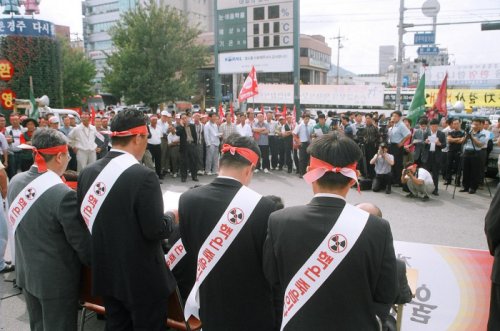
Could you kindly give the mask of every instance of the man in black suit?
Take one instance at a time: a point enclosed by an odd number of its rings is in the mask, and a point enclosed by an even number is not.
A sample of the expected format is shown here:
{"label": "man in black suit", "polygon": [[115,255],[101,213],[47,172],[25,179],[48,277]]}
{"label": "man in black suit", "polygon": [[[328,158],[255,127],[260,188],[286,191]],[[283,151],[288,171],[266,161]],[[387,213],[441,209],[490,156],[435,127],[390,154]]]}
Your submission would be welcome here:
{"label": "man in black suit", "polygon": [[180,165],[181,181],[186,183],[187,175],[188,166],[190,170],[191,176],[193,181],[198,181],[197,176],[197,165],[198,161],[197,152],[197,147],[198,138],[196,132],[196,128],[194,124],[189,123],[188,119],[186,114],[181,114],[180,125],[176,127],[176,135],[180,137],[180,145],[179,149],[180,155]]}
{"label": "man in black suit", "polygon": [[[267,237],[264,248],[264,267],[266,275],[273,288],[281,290],[276,306],[281,307],[285,304],[287,309],[282,313],[284,330],[379,330],[376,316],[377,304],[393,304],[397,291],[396,262],[390,225],[386,220],[370,215],[345,202],[345,197],[357,180],[356,163],[362,156],[361,151],[353,140],[336,132],[331,135],[326,135],[315,140],[308,149],[311,159],[305,179],[312,184],[312,189],[315,195],[309,205],[286,208],[270,215]],[[314,260],[320,267],[310,270],[320,275],[325,272],[322,285],[312,294],[306,292],[312,289],[314,279],[319,282],[314,273],[306,273],[304,285],[295,292],[296,296],[285,290],[290,286],[297,286],[300,282],[290,282],[306,264],[309,259],[315,257],[316,250],[326,243],[330,244],[317,256],[323,263],[318,260]],[[352,247],[337,268],[331,271],[330,267],[341,253]],[[357,240],[352,236],[353,228],[357,228],[359,236]],[[345,210],[355,217],[339,217]],[[311,296],[308,300],[299,293],[306,293]],[[344,230],[339,230],[337,223],[343,223]],[[345,235],[346,241],[340,240],[341,234]],[[358,226],[363,219],[365,228]],[[295,312],[294,307],[300,307],[299,303],[304,304]],[[340,245],[330,245],[331,241]],[[332,235],[332,231],[339,231]]]}
{"label": "man in black suit", "polygon": [[[111,125],[112,148],[106,156],[84,169],[78,179],[78,200],[81,205],[87,203],[86,196],[90,189],[94,191],[99,183],[95,183],[97,176],[108,170],[119,174],[114,184],[106,188],[108,192],[91,225],[92,241],[92,293],[103,298],[107,318],[106,330],[166,330],[164,325],[167,315],[167,301],[169,294],[175,289],[175,281],[171,271],[167,268],[161,246],[161,239],[167,238],[171,234],[172,218],[164,219],[162,194],[158,178],[155,172],[135,162],[142,159],[147,146],[148,132],[144,115],[139,110],[129,109],[121,112],[115,116]],[[123,159],[127,157],[134,162],[123,171],[119,165],[112,161],[119,157]],[[88,216],[82,214],[84,219]]]}
{"label": "man in black suit", "polygon": [[497,191],[493,199],[485,219],[485,232],[490,253],[494,258],[493,266],[491,276],[491,291],[490,306],[488,326],[488,331],[500,330],[500,188],[497,188]]}
{"label": "man in black suit", "polygon": [[[276,330],[271,289],[265,278],[262,266],[262,256],[269,214],[275,210],[275,204],[269,199],[261,197],[253,211],[245,216],[247,221],[214,267],[199,287],[200,315],[204,331],[255,331],[267,331]],[[223,214],[240,190],[251,190],[246,187],[250,182],[260,154],[259,148],[251,137],[243,137],[235,134],[228,137],[222,150],[219,175],[212,183],[189,190],[180,197],[179,212],[181,238],[187,253],[185,257],[195,264],[201,248],[219,221],[227,218]],[[198,270],[203,267],[198,264]]]}
{"label": "man in black suit", "polygon": [[438,130],[439,123],[439,119],[434,119],[430,121],[430,129],[424,133],[424,141],[427,157],[425,167],[432,175],[433,180],[435,189],[432,193],[433,195],[438,196],[438,188],[440,169],[442,161],[442,151],[446,146],[446,135],[442,131]]}

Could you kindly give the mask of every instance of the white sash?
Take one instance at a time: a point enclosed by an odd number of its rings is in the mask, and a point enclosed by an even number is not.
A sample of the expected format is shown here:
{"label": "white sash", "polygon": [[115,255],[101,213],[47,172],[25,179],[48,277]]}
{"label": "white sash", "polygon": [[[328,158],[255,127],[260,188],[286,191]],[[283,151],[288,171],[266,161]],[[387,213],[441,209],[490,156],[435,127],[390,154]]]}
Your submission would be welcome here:
{"label": "white sash", "polygon": [[301,308],[314,294],[329,277],[342,261],[347,256],[359,237],[367,222],[369,215],[368,213],[350,204],[346,204],[337,221],[325,238],[311,256],[292,278],[286,289],[284,298],[283,317],[281,327],[281,331],[292,318]]}
{"label": "white sash", "polygon": [[105,137],[98,131],[96,129],[95,135],[97,139],[101,141],[102,144],[105,140]]}
{"label": "white sash", "polygon": [[186,251],[185,250],[181,239],[179,239],[171,248],[165,256],[165,258],[167,265],[170,269],[171,270],[173,270],[180,260],[186,255]]}
{"label": "white sash", "polygon": [[55,186],[63,183],[62,179],[57,174],[50,170],[48,170],[27,185],[22,189],[11,203],[8,212],[8,219],[14,234],[21,221],[28,211],[43,193]]}
{"label": "white sash", "polygon": [[138,162],[131,154],[125,153],[112,159],[99,174],[90,187],[85,196],[81,204],[80,212],[91,234],[93,224],[98,213],[108,194],[117,180],[123,172]]}
{"label": "white sash", "polygon": [[198,254],[197,265],[196,280],[186,302],[184,313],[186,321],[192,315],[199,319],[199,289],[202,283],[224,254],[232,243],[251,215],[262,196],[245,186],[242,186],[229,204],[216,225],[201,247]]}

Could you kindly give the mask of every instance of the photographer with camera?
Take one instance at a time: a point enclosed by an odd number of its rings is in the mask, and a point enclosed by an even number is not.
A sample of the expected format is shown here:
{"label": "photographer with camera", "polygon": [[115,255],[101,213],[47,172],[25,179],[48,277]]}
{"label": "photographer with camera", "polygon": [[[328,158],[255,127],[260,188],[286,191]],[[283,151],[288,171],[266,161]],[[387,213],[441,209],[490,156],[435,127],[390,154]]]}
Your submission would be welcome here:
{"label": "photographer with camera", "polygon": [[403,184],[407,184],[410,193],[405,196],[408,198],[419,198],[420,194],[422,196],[421,200],[425,202],[429,200],[429,192],[432,192],[434,189],[434,182],[431,174],[425,169],[420,167],[415,163],[408,163],[405,168],[402,172],[401,181]]}
{"label": "photographer with camera", "polygon": [[388,153],[388,147],[386,143],[381,143],[377,153],[373,157],[370,161],[370,165],[374,165],[374,169],[376,174],[373,182],[372,189],[373,192],[378,192],[385,188],[385,194],[391,194],[392,176],[391,169],[394,164],[394,156]]}
{"label": "photographer with camera", "polygon": [[460,142],[464,144],[463,151],[463,181],[462,179],[463,189],[458,192],[467,192],[470,194],[475,194],[479,184],[481,165],[481,150],[487,143],[488,137],[481,131],[482,127],[481,119],[474,118],[471,125],[467,125],[465,129],[466,133]]}

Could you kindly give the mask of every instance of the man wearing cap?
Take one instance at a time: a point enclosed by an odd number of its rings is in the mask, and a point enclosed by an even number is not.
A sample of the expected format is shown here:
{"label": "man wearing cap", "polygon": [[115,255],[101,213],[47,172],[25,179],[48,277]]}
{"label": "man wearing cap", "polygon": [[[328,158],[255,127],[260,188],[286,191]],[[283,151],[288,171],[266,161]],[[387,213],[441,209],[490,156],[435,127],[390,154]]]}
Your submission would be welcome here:
{"label": "man wearing cap", "polygon": [[158,119],[156,115],[152,115],[150,119],[149,129],[151,136],[148,140],[147,148],[150,152],[154,163],[157,176],[161,179],[164,177],[161,170],[161,139],[163,134],[162,129],[158,124]]}
{"label": "man wearing cap", "polygon": [[400,180],[401,172],[403,168],[404,145],[405,141],[411,137],[411,133],[402,120],[402,113],[399,111],[394,111],[391,116],[391,120],[392,120],[394,124],[391,130],[388,134],[389,142],[389,153],[394,156],[393,176],[393,180],[397,186],[401,184]]}
{"label": "man wearing cap", "polygon": [[336,132],[316,139],[308,149],[311,157],[309,166],[304,178],[312,187],[315,196],[308,205],[285,208],[270,215],[267,237],[264,247],[264,268],[266,276],[273,288],[279,291],[274,304],[280,311],[281,330],[379,330],[376,318],[376,304],[392,304],[397,294],[396,260],[390,226],[387,221],[369,214],[346,202],[345,197],[357,180],[356,164],[363,154],[355,142],[344,135]]}
{"label": "man wearing cap", "polygon": [[172,225],[172,217],[163,217],[163,202],[160,184],[155,172],[139,163],[147,147],[148,131],[144,114],[136,109],[127,109],[117,114],[111,125],[112,148],[105,157],[84,169],[78,179],[78,200],[80,204],[79,212],[92,234],[92,294],[102,297],[106,311],[106,330],[164,330],[167,313],[167,301],[169,294],[175,289],[175,281],[165,262],[160,240],[170,236]]}
{"label": "man wearing cap", "polygon": [[255,192],[248,187],[259,158],[260,151],[253,138],[231,135],[222,147],[219,176],[209,184],[189,190],[181,195],[179,203],[180,232],[182,241],[187,253],[186,258],[193,264],[198,264],[197,280],[186,302],[185,317],[188,318],[192,315],[201,319],[205,331],[231,330],[246,331],[267,331],[276,330],[272,301],[271,287],[266,283],[262,267],[262,248],[265,240],[268,216],[276,208],[273,202]]}
{"label": "man wearing cap", "polygon": [[59,130],[59,117],[57,116],[52,116],[49,120],[49,128],[56,129],[54,130]]}
{"label": "man wearing cap", "polygon": [[77,162],[77,171],[80,172],[83,168],[92,163],[96,161],[96,153],[99,152],[98,147],[95,142],[95,134],[96,130],[94,126],[90,124],[90,114],[87,112],[82,112],[81,117],[81,123],[72,130],[68,136],[70,141],[70,145],[73,149],[76,154]]}
{"label": "man wearing cap", "polygon": [[65,137],[61,132],[51,129],[40,129],[33,135],[32,146],[34,147],[35,163],[29,170],[14,177],[9,185],[8,198],[10,206],[8,218],[13,228],[15,240],[16,276],[17,285],[23,289],[30,321],[30,330],[76,330],[81,267],[82,263],[86,265],[90,264],[90,235],[85,225],[78,215],[76,193],[63,183],[60,177],[66,169],[69,159],[68,148]]}

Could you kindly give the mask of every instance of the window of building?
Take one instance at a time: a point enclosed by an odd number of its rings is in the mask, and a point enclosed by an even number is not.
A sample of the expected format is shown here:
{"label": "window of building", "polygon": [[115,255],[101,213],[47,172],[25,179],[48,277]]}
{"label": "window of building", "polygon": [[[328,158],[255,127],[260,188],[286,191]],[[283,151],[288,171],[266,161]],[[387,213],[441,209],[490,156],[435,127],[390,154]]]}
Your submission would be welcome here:
{"label": "window of building", "polygon": [[259,34],[260,28],[260,24],[256,23],[258,24],[254,24],[253,29],[254,34]]}
{"label": "window of building", "polygon": [[119,10],[118,2],[112,2],[104,4],[94,6],[88,8],[92,8],[91,11],[93,14],[97,14],[106,13],[117,11]]}
{"label": "window of building", "polygon": [[309,49],[307,48],[300,48],[300,57],[308,57],[309,55],[309,51],[308,53]]}
{"label": "window of building", "polygon": [[269,36],[264,36],[263,39],[263,47],[269,47]]}
{"label": "window of building", "polygon": [[274,22],[273,25],[273,32],[275,33],[279,33],[280,31],[280,22]]}
{"label": "window of building", "polygon": [[280,45],[280,36],[278,35],[274,35],[276,36],[273,36],[274,41],[273,43],[275,47],[279,47]]}
{"label": "window of building", "polygon": [[264,23],[263,26],[263,33],[265,34],[269,34],[270,30],[269,32],[269,23]]}
{"label": "window of building", "polygon": [[254,48],[259,48],[260,46],[260,39],[257,35],[257,37],[254,37]]}

